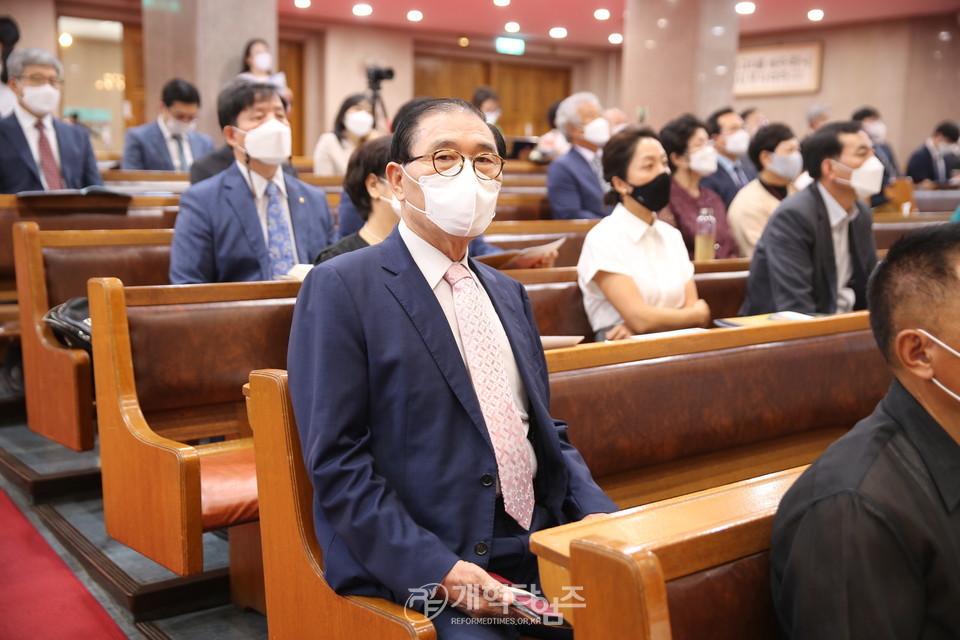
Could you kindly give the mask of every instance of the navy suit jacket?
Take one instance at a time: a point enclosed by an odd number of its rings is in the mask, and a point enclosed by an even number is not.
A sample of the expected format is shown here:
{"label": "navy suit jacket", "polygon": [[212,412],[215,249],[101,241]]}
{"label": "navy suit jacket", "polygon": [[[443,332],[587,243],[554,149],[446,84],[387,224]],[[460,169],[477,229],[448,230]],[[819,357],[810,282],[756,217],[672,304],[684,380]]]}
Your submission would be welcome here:
{"label": "navy suit jacket", "polygon": [[[440,581],[460,558],[486,568],[491,554],[478,543],[492,544],[496,496],[495,487],[484,475],[497,476],[497,463],[474,388],[442,308],[396,229],[383,243],[336,257],[313,268],[302,286],[294,313],[288,356],[290,387],[306,465],[315,489],[315,527],[322,550],[326,580],[339,593],[376,595],[404,603],[413,589]],[[616,505],[596,486],[581,456],[567,440],[565,424],[550,418],[547,366],[529,301],[521,284],[487,266],[471,261],[470,265],[494,305],[510,343],[529,401],[529,435],[539,464],[534,486],[537,500],[560,524],[578,520],[589,513],[616,511]]]}
{"label": "navy suit jacket", "polygon": [[[182,194],[171,250],[170,281],[174,284],[272,280],[268,251],[261,224],[249,186],[235,163],[231,168],[192,186]],[[289,176],[285,176],[290,214],[299,263],[312,263],[318,253],[333,241],[333,223],[324,192]]]}
{"label": "navy suit jacket", "polygon": [[[141,170],[174,171],[174,164],[162,132],[158,123],[154,122],[128,129],[125,134],[125,143],[120,165],[120,169],[127,170]],[[194,162],[214,149],[211,137],[195,131],[187,131],[187,137]]]}
{"label": "navy suit jacket", "polygon": [[597,177],[589,163],[575,148],[571,148],[567,153],[554,160],[548,165],[547,178],[547,193],[553,219],[590,219],[603,218],[613,209],[603,204],[604,195]]}
{"label": "navy suit jacket", "polygon": [[[36,164],[15,112],[0,120],[0,193],[15,194],[24,191],[44,190],[40,169]],[[59,149],[61,170],[64,188],[79,189],[93,185],[103,185],[102,179],[98,171],[88,131],[84,128],[66,123],[54,118],[53,123]]]}
{"label": "navy suit jacket", "polygon": [[730,204],[740,189],[750,181],[757,177],[757,172],[745,156],[739,160],[741,167],[746,177],[746,181],[743,186],[738,186],[730,175],[722,165],[718,163],[717,171],[712,174],[701,179],[700,186],[708,188],[719,194],[724,203],[725,207],[729,208]]}
{"label": "navy suit jacket", "polygon": [[[810,314],[831,314],[836,312],[837,275],[832,233],[825,204],[815,181],[806,188],[784,199],[764,229],[751,262],[745,300],[740,310],[740,315],[753,315],[787,310]],[[856,203],[859,213],[849,226],[849,244],[853,274],[850,285],[856,294],[854,310],[866,309],[866,283],[877,262],[871,210],[859,198]]]}
{"label": "navy suit jacket", "polygon": [[944,155],[944,161],[946,173],[946,180],[940,180],[937,174],[937,170],[934,164],[933,157],[925,143],[914,151],[908,161],[906,173],[913,179],[914,183],[919,183],[925,180],[930,180],[936,182],[944,182],[949,180],[952,171],[960,168],[960,159],[951,154]]}

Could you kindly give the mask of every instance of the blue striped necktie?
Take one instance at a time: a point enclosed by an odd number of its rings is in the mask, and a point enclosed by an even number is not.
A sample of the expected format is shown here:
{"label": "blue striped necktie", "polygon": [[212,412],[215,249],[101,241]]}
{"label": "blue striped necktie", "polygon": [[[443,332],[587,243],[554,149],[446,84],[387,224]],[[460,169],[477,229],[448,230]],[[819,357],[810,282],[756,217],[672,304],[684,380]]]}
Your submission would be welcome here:
{"label": "blue striped necktie", "polygon": [[292,236],[290,224],[283,211],[279,189],[275,183],[269,182],[266,188],[266,193],[268,197],[267,214],[268,250],[271,268],[271,276],[273,280],[288,273],[295,263]]}

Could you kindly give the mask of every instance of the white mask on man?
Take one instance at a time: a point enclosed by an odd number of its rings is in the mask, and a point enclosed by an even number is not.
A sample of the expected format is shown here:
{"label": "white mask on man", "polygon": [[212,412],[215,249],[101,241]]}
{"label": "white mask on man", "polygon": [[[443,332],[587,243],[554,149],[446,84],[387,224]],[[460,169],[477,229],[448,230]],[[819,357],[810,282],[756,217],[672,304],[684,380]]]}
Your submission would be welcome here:
{"label": "white mask on man", "polygon": [[[923,329],[916,329],[920,332],[950,353],[955,357],[960,358],[960,353],[939,339]],[[949,389],[939,381],[936,377],[932,377],[931,381],[943,391],[959,403],[960,401],[960,395]]]}
{"label": "white mask on man", "polygon": [[438,227],[452,236],[467,237],[476,237],[484,232],[494,217],[497,200],[501,185],[500,180],[482,180],[477,177],[469,160],[465,160],[460,173],[452,177],[443,176],[438,173],[425,175],[416,180],[401,167],[405,175],[419,184],[423,194],[425,209],[420,209],[412,204],[409,199],[405,200],[408,206],[424,214]]}
{"label": "white mask on man", "polygon": [[884,168],[883,164],[874,154],[859,167],[852,169],[835,160],[833,162],[851,171],[850,179],[836,178],[838,183],[851,185],[859,198],[869,198],[882,190]]}
{"label": "white mask on man", "polygon": [[53,87],[46,83],[40,86],[22,86],[23,94],[22,100],[27,108],[33,113],[41,117],[43,117],[52,112],[58,107],[61,97],[61,93],[59,89]]}
{"label": "white mask on man", "polygon": [[863,129],[874,142],[884,142],[887,134],[887,129],[885,123],[880,120],[874,120],[876,121],[865,122],[861,125]]}
{"label": "white mask on man", "polygon": [[244,146],[243,148],[249,156],[267,164],[279,164],[291,156],[292,150],[292,141],[290,127],[274,118],[245,133]]}
{"label": "white mask on man", "polygon": [[168,117],[164,121],[167,128],[171,135],[184,137],[191,130],[193,122],[184,122],[172,117]]}
{"label": "white mask on man", "polygon": [[725,145],[725,149],[728,154],[739,157],[747,153],[750,141],[750,135],[744,128],[726,136]]}
{"label": "white mask on man", "polygon": [[609,122],[605,118],[599,117],[586,124],[583,128],[583,134],[585,139],[592,144],[601,147],[609,140],[611,134]]}

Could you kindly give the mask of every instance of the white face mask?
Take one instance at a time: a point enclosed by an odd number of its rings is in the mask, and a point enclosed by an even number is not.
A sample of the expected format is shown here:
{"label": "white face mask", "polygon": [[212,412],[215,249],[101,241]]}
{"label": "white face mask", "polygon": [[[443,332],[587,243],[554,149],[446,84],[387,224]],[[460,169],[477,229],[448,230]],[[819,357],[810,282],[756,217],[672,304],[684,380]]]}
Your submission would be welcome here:
{"label": "white face mask", "polygon": [[725,143],[725,149],[728,154],[739,157],[746,154],[749,146],[750,139],[750,135],[744,128],[727,136]]}
{"label": "white face mask", "polygon": [[193,122],[185,123],[172,117],[165,119],[165,124],[171,135],[178,135],[182,137],[186,135],[191,130]]}
{"label": "white face mask", "polygon": [[499,118],[501,114],[501,110],[497,110],[488,112],[484,112],[485,120],[487,123],[492,125],[496,123]]}
{"label": "white face mask", "polygon": [[[960,354],[954,349],[943,342],[939,339],[923,329],[917,329],[917,331],[923,334],[930,339],[953,355],[958,358],[960,358]],[[940,382],[936,377],[932,377],[931,381],[943,391],[959,403],[960,401],[960,395],[952,391]]]}
{"label": "white face mask", "polygon": [[[401,218],[402,210],[402,203],[398,200],[392,195],[388,198],[384,197],[390,204],[394,212],[398,218]],[[392,188],[390,184],[386,179],[380,178],[381,181],[385,184],[392,194]]]}
{"label": "white face mask", "polygon": [[793,181],[801,172],[803,167],[803,159],[800,151],[796,151],[786,156],[783,156],[776,153],[771,153],[771,161],[767,168],[774,173],[789,181]]}
{"label": "white face mask", "polygon": [[868,198],[879,192],[883,185],[883,177],[884,167],[882,162],[873,154],[869,159],[856,169],[852,169],[835,160],[831,160],[838,165],[851,170],[850,179],[836,178],[837,182],[851,185],[859,198]]}
{"label": "white face mask", "polygon": [[252,60],[252,66],[258,70],[264,72],[271,71],[273,62],[272,55],[268,52],[262,52],[255,55]]}
{"label": "white face mask", "polygon": [[41,117],[45,116],[53,111],[58,107],[61,95],[60,90],[46,83],[40,86],[25,86],[21,85],[23,92],[23,103],[31,112]]}
{"label": "white face mask", "polygon": [[290,127],[274,118],[245,133],[244,146],[243,148],[249,156],[267,164],[279,164],[292,155],[292,141]]}
{"label": "white face mask", "polygon": [[[417,208],[409,200],[405,200],[410,207],[424,214],[438,227],[452,236],[465,237],[476,237],[484,232],[494,217],[497,199],[502,183],[497,180],[482,180],[477,177],[469,160],[465,160],[460,173],[453,177],[446,177],[436,173],[422,176],[417,181],[422,191],[426,210]],[[401,167],[407,178],[414,179]]]}
{"label": "white face mask", "polygon": [[360,138],[364,137],[370,133],[373,127],[374,118],[370,112],[363,110],[358,110],[345,115],[343,122],[346,129],[352,134]]}
{"label": "white face mask", "polygon": [[867,133],[870,138],[876,142],[882,142],[885,140],[887,133],[887,129],[885,123],[879,119],[875,121],[866,122],[862,124],[863,130]]}
{"label": "white face mask", "polygon": [[604,118],[600,117],[593,120],[583,127],[583,134],[585,139],[590,143],[600,147],[606,144],[611,135],[609,122]]}
{"label": "white face mask", "polygon": [[689,155],[689,168],[704,178],[716,172],[718,167],[718,155],[716,150],[711,146],[706,146]]}

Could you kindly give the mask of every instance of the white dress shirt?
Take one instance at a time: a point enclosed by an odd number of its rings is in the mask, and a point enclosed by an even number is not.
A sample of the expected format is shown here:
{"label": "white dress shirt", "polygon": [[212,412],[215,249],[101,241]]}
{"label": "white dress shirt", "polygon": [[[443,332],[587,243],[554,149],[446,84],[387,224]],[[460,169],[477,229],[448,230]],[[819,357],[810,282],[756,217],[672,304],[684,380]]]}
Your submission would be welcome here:
{"label": "white dress shirt", "polygon": [[[45,190],[49,188],[41,165],[39,145],[40,133],[36,127],[37,118],[18,103],[14,108],[14,112],[25,136],[36,166],[42,185]],[[58,168],[62,168],[57,137],[53,122],[52,114],[48,114],[40,119],[43,123],[45,136],[48,141]]]}
{"label": "white dress shirt", "polygon": [[849,238],[849,224],[859,213],[855,203],[849,211],[843,208],[822,184],[817,185],[826,207],[831,228],[837,276],[837,296],[836,313],[844,313],[852,310],[856,300],[856,295],[854,291],[849,285],[853,275],[853,267],[850,253]]}
{"label": "white dress shirt", "polygon": [[596,274],[600,271],[625,275],[634,281],[646,306],[680,309],[685,304],[686,284],[693,276],[694,268],[679,230],[656,218],[651,226],[628,211],[623,204],[617,204],[609,216],[603,219],[587,233],[577,268],[579,285],[583,294],[583,303],[592,328],[597,331],[622,323],[623,318],[602,292],[595,279]]}
{"label": "white dress shirt", "polygon": [[944,155],[937,146],[933,142],[932,138],[929,138],[924,142],[931,156],[936,176],[935,182],[945,182],[949,177],[946,173],[946,167]]}
{"label": "white dress shirt", "polygon": [[291,242],[294,253],[294,263],[299,262],[294,229],[290,215],[288,198],[281,165],[277,165],[276,171],[269,181],[237,160],[236,164],[251,190],[255,203],[262,229],[265,243],[269,248],[269,239],[267,223],[267,213],[268,197],[265,192],[268,182],[272,182],[278,186],[281,206],[291,232]]}
{"label": "white dress shirt", "polygon": [[609,191],[609,184],[603,178],[602,161],[600,151],[594,151],[578,145],[573,145],[573,149],[583,157],[592,168],[604,192]]}
{"label": "white dress shirt", "polygon": [[187,167],[181,166],[178,144],[166,124],[162,115],[157,118],[158,125],[163,136],[175,170],[182,171],[188,171],[190,166],[193,164],[194,159],[187,134],[181,135],[181,141],[183,145],[184,155],[187,163]]}
{"label": "white dress shirt", "polygon": [[[445,254],[415,233],[401,220],[399,224],[399,234],[429,286],[433,291],[444,313],[465,365],[466,357],[455,312],[452,287],[444,278],[447,271],[453,263]],[[466,253],[460,262],[471,274],[480,290],[484,305],[493,327],[503,360],[510,389],[521,419],[525,436],[529,430],[529,399],[519,373],[515,357],[501,321],[485,289],[468,264]],[[536,475],[536,457],[529,439],[525,439],[534,463],[534,475]]]}

